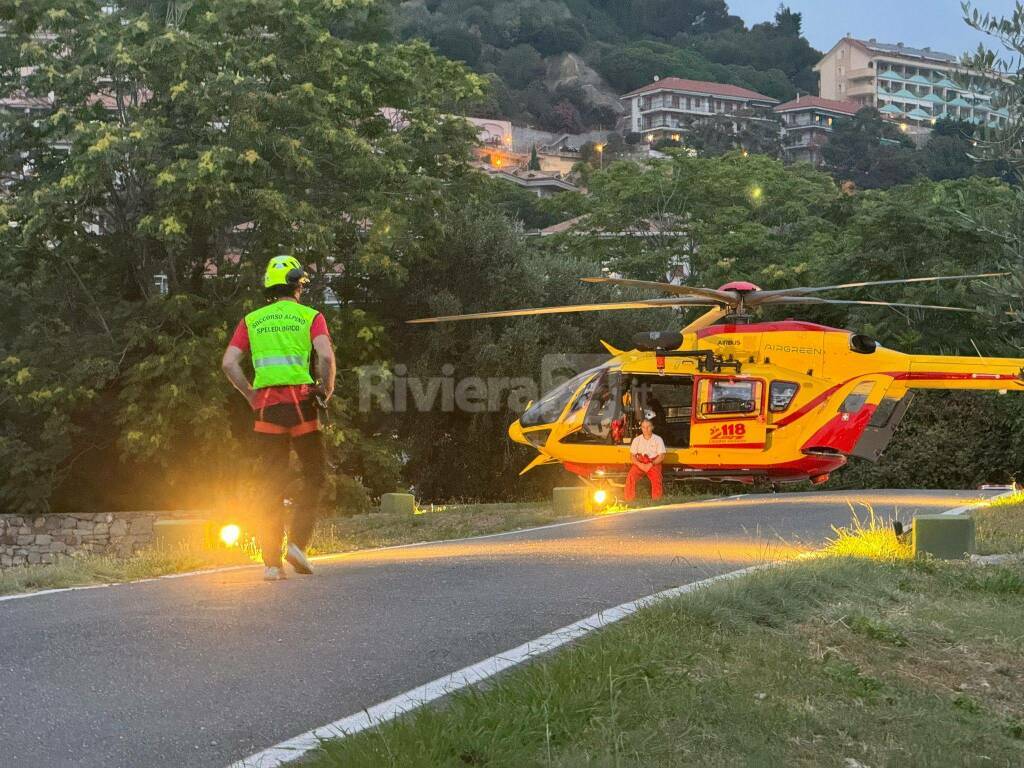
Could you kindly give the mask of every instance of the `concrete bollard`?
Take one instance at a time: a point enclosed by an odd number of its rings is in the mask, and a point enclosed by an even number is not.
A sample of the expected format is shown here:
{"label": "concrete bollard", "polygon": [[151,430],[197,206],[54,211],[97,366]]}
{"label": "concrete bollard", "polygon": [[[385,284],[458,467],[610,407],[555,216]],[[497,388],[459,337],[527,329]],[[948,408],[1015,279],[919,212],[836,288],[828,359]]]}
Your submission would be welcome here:
{"label": "concrete bollard", "polygon": [[971,515],[938,515],[919,515],[915,517],[913,527],[913,550],[915,556],[928,555],[942,559],[961,559],[975,551],[975,523]]}
{"label": "concrete bollard", "polygon": [[158,520],[153,523],[153,545],[158,548],[191,548],[198,549],[208,546],[212,538],[212,530],[210,521],[205,519],[179,519],[175,520]]}
{"label": "concrete bollard", "polygon": [[380,512],[387,514],[397,514],[412,515],[415,510],[415,498],[412,494],[402,493],[386,493],[381,496]]}
{"label": "concrete bollard", "polygon": [[587,513],[587,503],[590,489],[580,486],[574,487],[557,487],[553,489],[552,502],[553,509],[556,515],[581,515]]}

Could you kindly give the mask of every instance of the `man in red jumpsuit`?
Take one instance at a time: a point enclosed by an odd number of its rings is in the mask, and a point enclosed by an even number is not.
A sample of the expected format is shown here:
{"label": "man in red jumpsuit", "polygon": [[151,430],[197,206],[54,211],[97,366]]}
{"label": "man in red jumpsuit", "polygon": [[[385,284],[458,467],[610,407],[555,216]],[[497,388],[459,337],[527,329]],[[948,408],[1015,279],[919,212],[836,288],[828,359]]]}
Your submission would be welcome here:
{"label": "man in red jumpsuit", "polygon": [[642,433],[633,439],[630,449],[632,464],[626,478],[624,495],[627,502],[636,498],[636,482],[645,475],[650,481],[652,501],[662,497],[662,465],[666,451],[663,439],[653,432],[653,421],[646,417],[641,424]]}

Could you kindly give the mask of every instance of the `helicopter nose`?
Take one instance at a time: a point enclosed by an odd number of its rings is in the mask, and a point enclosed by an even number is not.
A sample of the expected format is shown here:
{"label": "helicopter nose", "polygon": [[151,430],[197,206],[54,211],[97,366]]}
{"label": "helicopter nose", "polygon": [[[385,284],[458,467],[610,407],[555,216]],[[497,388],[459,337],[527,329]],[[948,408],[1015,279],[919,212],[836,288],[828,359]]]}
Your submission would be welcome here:
{"label": "helicopter nose", "polygon": [[508,431],[509,438],[514,442],[524,444],[529,444],[529,442],[526,438],[519,420],[517,420],[509,426]]}

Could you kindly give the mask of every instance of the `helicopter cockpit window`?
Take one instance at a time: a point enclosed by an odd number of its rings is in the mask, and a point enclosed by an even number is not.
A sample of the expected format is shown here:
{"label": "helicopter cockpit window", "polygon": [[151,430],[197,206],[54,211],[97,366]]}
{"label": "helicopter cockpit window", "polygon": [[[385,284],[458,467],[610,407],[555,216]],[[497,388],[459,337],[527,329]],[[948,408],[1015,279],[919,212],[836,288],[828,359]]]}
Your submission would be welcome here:
{"label": "helicopter cockpit window", "polygon": [[788,409],[799,389],[799,385],[793,382],[777,381],[773,381],[770,386],[769,395],[769,405],[770,411],[775,413],[782,412]]}
{"label": "helicopter cockpit window", "polygon": [[[705,379],[701,384],[701,411],[702,415],[749,414],[757,412],[761,394],[761,383],[757,381],[738,381],[722,379],[710,380]],[[707,390],[710,385],[710,398]]]}
{"label": "helicopter cockpit window", "polygon": [[565,437],[563,442],[593,444],[616,444],[622,441],[624,433],[622,378],[618,371],[607,371],[599,374],[586,385],[570,409],[569,416],[585,406],[586,411],[583,417],[581,428]]}
{"label": "helicopter cockpit window", "polygon": [[558,420],[573,394],[590,377],[594,375],[597,369],[592,369],[576,376],[557,387],[545,395],[526,410],[520,419],[520,424],[524,427],[529,427],[552,423]]}
{"label": "helicopter cockpit window", "polygon": [[605,379],[605,374],[600,374],[593,377],[581,391],[574,401],[567,414],[567,418],[571,416],[587,405],[599,385]]}

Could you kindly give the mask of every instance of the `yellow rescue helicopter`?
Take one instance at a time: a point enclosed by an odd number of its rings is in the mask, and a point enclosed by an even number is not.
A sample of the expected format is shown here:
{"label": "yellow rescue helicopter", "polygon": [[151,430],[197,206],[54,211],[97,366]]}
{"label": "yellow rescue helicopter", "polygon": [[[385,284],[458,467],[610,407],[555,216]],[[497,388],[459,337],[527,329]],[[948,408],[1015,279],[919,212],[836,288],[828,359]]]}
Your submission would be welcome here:
{"label": "yellow rescue helicopter", "polygon": [[827,298],[817,294],[835,290],[1004,276],[989,274],[875,281],[766,291],[749,282],[731,282],[718,289],[609,277],[582,278],[586,282],[660,291],[669,297],[491,312],[418,319],[412,324],[598,311],[703,306],[712,308],[678,332],[655,332],[636,335],[632,351],[619,350],[602,341],[612,357],[601,366],[577,375],[530,405],[508,431],[512,441],[533,446],[540,454],[522,471],[555,462],[599,488],[620,484],[630,466],[629,445],[644,417],[651,417],[668,450],[663,465],[665,480],[700,479],[754,483],[824,482],[852,456],[878,460],[919,389],[1024,391],[1024,359],[912,355],[890,350],[865,335],[802,321],[752,322],[751,311],[783,305],[862,305],[975,313],[967,308]]}

